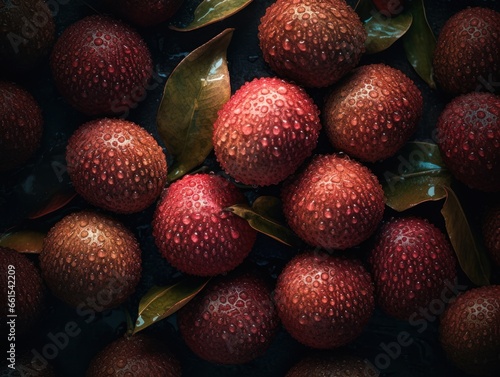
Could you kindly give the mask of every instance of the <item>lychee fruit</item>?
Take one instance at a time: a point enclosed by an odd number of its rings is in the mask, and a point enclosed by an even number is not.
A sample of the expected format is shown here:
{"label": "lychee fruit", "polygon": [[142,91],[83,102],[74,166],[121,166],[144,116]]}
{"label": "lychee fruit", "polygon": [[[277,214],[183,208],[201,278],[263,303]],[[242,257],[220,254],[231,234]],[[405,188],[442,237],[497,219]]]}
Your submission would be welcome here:
{"label": "lychee fruit", "polygon": [[8,82],[0,82],[0,172],[12,169],[18,167],[24,163],[30,158],[40,145],[43,129],[43,120],[41,110],[38,104],[31,94],[16,84]]}
{"label": "lychee fruit", "polygon": [[279,276],[275,290],[275,301],[279,316],[285,328],[293,338],[310,347],[321,349],[328,349],[340,347],[349,343],[359,336],[370,319],[374,309],[374,289],[370,275],[359,261],[331,255],[321,252],[314,252],[310,251],[296,256],[287,264]]}
{"label": "lychee fruit", "polygon": [[33,0],[12,0],[0,2],[0,67],[10,72],[21,73],[26,73],[40,64],[47,55],[55,40],[55,23],[50,9],[45,1]]}
{"label": "lychee fruit", "polygon": [[500,285],[493,285],[471,289],[460,295],[455,301],[450,304],[441,317],[439,331],[440,342],[448,358],[460,369],[469,375],[492,376],[499,376],[500,369]]}
{"label": "lychee fruit", "polygon": [[405,4],[404,0],[371,0],[377,9],[383,16],[388,17],[394,17],[398,15],[403,12]]}
{"label": "lychee fruit", "polygon": [[58,39],[51,54],[51,67],[55,82],[59,91],[69,104],[84,114],[92,116],[113,114],[119,116],[127,115],[130,109],[136,106],[145,96],[149,81],[152,76],[152,62],[151,55],[147,46],[139,34],[127,25],[121,22],[108,17],[96,15],[87,17],[69,26]]}
{"label": "lychee fruit", "polygon": [[105,118],[88,122],[79,127],[70,138],[66,150],[66,158],[69,176],[76,191],[86,200],[93,205],[118,213],[134,213],[143,210],[155,202],[160,195],[166,183],[167,177],[167,164],[165,154],[153,136],[137,124],[126,120]]}
{"label": "lychee fruit", "polygon": [[123,377],[131,376],[138,377],[180,377],[182,374],[180,362],[177,358],[167,347],[164,342],[157,338],[150,335],[139,334],[128,337],[122,337],[109,344],[92,359],[86,373],[86,377],[102,377],[106,376]]}
{"label": "lychee fruit", "polygon": [[445,108],[439,117],[437,125],[437,143],[441,152],[442,158],[446,166],[457,179],[471,188],[488,192],[495,192],[500,190],[500,97],[490,93],[478,93],[474,92],[453,99]]}
{"label": "lychee fruit", "polygon": [[274,338],[279,324],[279,320],[271,296],[271,289],[265,280],[256,273],[236,271],[228,275],[219,277],[209,283],[204,290],[178,312],[178,324],[182,337],[191,350],[200,357],[211,362],[223,364],[240,364],[248,362],[264,354]]}
{"label": "lychee fruit", "polygon": [[277,78],[259,78],[247,83],[240,88],[222,108],[214,125],[213,144],[217,159],[225,171],[235,179],[245,184],[262,186],[276,184],[282,181],[295,171],[298,167],[312,152],[316,146],[321,126],[317,107],[309,96],[302,88]]}
{"label": "lychee fruit", "polygon": [[283,211],[289,225],[296,234],[310,245],[327,249],[346,249],[356,246],[370,237],[375,231],[383,216],[385,206],[383,190],[377,178],[367,167],[347,157],[335,154],[315,156],[302,171],[285,183],[282,190]]}
{"label": "lychee fruit", "polygon": [[[45,304],[45,290],[40,273],[31,261],[26,256],[11,249],[0,246],[0,266],[2,273],[2,278],[0,282],[0,288],[1,298],[3,303],[1,311],[1,321],[0,329],[4,335],[6,341],[10,334],[15,339],[25,336],[33,327],[43,311]],[[11,326],[7,324],[13,318],[15,325]]]}
{"label": "lychee fruit", "polygon": [[157,206],[152,223],[153,227],[153,234],[157,246],[164,258],[175,267],[188,274],[203,276],[213,276],[230,271],[243,262],[246,257],[250,252],[256,239],[256,231],[243,219],[223,209],[236,204],[246,203],[246,199],[236,186],[222,176],[202,173],[203,174],[187,175],[171,184],[164,192]]}
{"label": "lychee fruit", "polygon": [[495,89],[493,84],[500,81],[500,13],[491,9],[480,7],[472,7],[460,11],[446,21],[438,37],[433,60],[434,76],[441,89],[453,95],[463,94],[478,90],[490,91]]}
{"label": "lychee fruit", "polygon": [[66,216],[57,222],[50,230],[45,238],[43,250],[40,255],[40,264],[42,272],[42,277],[54,295],[68,304],[79,309],[89,308],[98,312],[115,307],[122,303],[133,293],[141,275],[141,251],[138,243],[133,233],[121,223],[106,215],[90,210],[84,210]]}
{"label": "lychee fruit", "polygon": [[375,285],[377,303],[387,314],[402,320],[407,320],[419,318],[419,308],[429,308],[433,300],[441,300],[443,292],[456,284],[456,257],[449,241],[439,229],[424,219],[415,217],[393,219],[384,224],[377,235],[374,247],[370,255],[369,260]]}
{"label": "lychee fruit", "polygon": [[500,267],[500,204],[496,204],[488,210],[483,220],[482,227],[482,233],[484,241],[485,246],[493,260]]}
{"label": "lychee fruit", "polygon": [[128,20],[137,25],[145,27],[156,25],[161,23],[169,19],[175,14],[182,4],[184,0],[105,0],[106,3],[116,12],[120,14]]}
{"label": "lychee fruit", "polygon": [[367,34],[357,13],[343,0],[293,0],[289,1],[276,1],[267,8],[258,28],[258,36],[264,59],[277,74],[308,87],[324,87],[332,85],[358,64],[365,49],[364,45]]}
{"label": "lychee fruit", "polygon": [[395,154],[408,140],[417,128],[423,109],[423,100],[419,88],[403,72],[383,64],[373,64],[357,68],[343,79],[328,97],[324,109],[325,129],[330,142],[336,149],[344,152],[353,157],[363,161],[374,162],[385,159]]}

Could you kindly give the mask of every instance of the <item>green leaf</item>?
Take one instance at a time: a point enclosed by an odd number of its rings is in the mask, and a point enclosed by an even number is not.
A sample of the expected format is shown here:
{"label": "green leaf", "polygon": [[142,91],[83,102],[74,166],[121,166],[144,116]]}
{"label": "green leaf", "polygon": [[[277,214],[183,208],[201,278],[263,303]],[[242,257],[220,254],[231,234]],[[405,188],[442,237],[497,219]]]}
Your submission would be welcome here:
{"label": "green leaf", "polygon": [[17,251],[21,253],[40,254],[43,248],[43,244],[46,234],[41,232],[35,231],[18,231],[18,232],[3,234],[5,235],[0,235],[0,246],[6,247]]}
{"label": "green leaf", "polygon": [[289,246],[295,247],[299,247],[301,243],[300,239],[287,227],[274,220],[256,212],[256,211],[246,204],[238,204],[225,208],[225,210],[229,211],[242,218],[248,221],[249,225],[256,230],[272,238]]}
{"label": "green leaf", "polygon": [[180,27],[170,26],[171,29],[179,31],[191,31],[225,19],[235,14],[250,4],[253,0],[203,0],[194,11],[194,18],[192,22],[185,27]]}
{"label": "green leaf", "polygon": [[282,209],[282,202],[278,197],[261,195],[253,202],[252,207],[253,210],[260,215],[269,219],[275,220],[277,222],[286,222]]}
{"label": "green leaf", "polygon": [[364,26],[367,33],[367,39],[365,43],[366,53],[371,54],[380,52],[390,47],[408,31],[412,25],[413,17],[410,12],[405,12],[395,17],[385,17],[379,13],[377,13],[372,17],[365,21]]}
{"label": "green leaf", "polygon": [[413,22],[409,30],[405,35],[403,39],[403,43],[407,58],[410,63],[414,68],[418,75],[432,88],[437,88],[433,78],[433,68],[432,64],[433,56],[436,44],[436,39],[428,23],[423,0],[414,0],[408,4],[409,10],[413,16]]}
{"label": "green leaf", "polygon": [[446,198],[446,191],[442,186],[449,186],[451,181],[451,175],[445,167],[440,154],[439,149],[436,144],[421,142],[410,142],[403,147],[396,156],[385,162],[383,166],[385,170],[382,174],[381,179],[386,199],[386,204],[391,208],[397,211],[403,211],[421,203],[428,201],[436,201]]}
{"label": "green leaf", "polygon": [[157,115],[157,125],[159,133],[169,152],[174,158],[173,164],[169,169],[168,180],[172,181],[182,176],[202,163],[211,151],[213,147],[212,142],[213,124],[217,117],[217,113],[224,103],[229,100],[231,92],[229,74],[227,64],[227,51],[234,29],[227,29],[195,50],[182,60],[172,73],[166,83],[162,100]]}
{"label": "green leaf", "polygon": [[185,305],[201,291],[206,285],[210,279],[195,277],[188,277],[183,280],[170,286],[163,287],[153,286],[145,296],[141,300],[139,304],[138,316],[133,333],[134,334],[143,330],[153,324],[158,322],[174,313]]}
{"label": "green leaf", "polygon": [[451,188],[447,187],[445,189],[447,196],[441,212],[445,220],[446,229],[452,245],[458,258],[460,266],[464,272],[473,283],[477,285],[490,285],[491,266],[486,253],[475,239],[469,223],[457,196]]}

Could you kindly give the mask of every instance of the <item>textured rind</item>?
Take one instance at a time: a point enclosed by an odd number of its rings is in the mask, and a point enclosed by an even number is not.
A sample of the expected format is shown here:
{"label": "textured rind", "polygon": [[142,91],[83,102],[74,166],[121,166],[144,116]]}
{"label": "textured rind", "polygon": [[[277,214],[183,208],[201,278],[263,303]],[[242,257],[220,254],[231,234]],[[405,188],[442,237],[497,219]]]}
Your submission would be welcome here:
{"label": "textured rind", "polygon": [[45,1],[35,0],[11,0],[7,2],[3,1],[0,6],[1,19],[0,28],[0,67],[10,72],[20,73],[29,71],[36,68],[47,56],[55,40],[55,26],[54,19],[48,6]]}
{"label": "textured rind", "polygon": [[293,0],[289,1],[277,1],[267,8],[265,14],[261,19],[258,36],[264,59],[276,73],[310,87],[325,87],[333,84],[358,64],[365,49],[364,45],[367,35],[362,23],[354,10],[343,0]]}
{"label": "textured rind", "polygon": [[442,298],[443,292],[456,285],[456,258],[450,243],[441,231],[425,219],[413,217],[393,219],[384,224],[377,235],[377,239],[369,258],[376,291],[376,302],[387,314],[402,320],[409,320],[411,316],[419,315],[419,308],[429,308],[433,300]]}
{"label": "textured rind", "polygon": [[120,223],[105,215],[89,210],[85,210],[80,212],[69,214],[57,222],[49,231],[44,241],[43,249],[40,255],[40,265],[42,272],[42,277],[54,295],[73,307],[89,307],[96,311],[100,311],[114,307],[125,301],[134,291],[140,279],[141,273],[141,251],[138,243],[133,233]]}
{"label": "textured rind", "polygon": [[320,353],[307,356],[302,359],[289,370],[285,377],[371,377],[377,377],[379,374],[376,369],[368,364],[362,358],[348,355],[340,354],[336,353]]}
{"label": "textured rind", "polygon": [[148,335],[140,334],[129,337],[123,337],[116,340],[108,345],[93,358],[86,373],[86,377],[104,377],[108,376],[119,377],[180,377],[182,373],[180,363],[174,354],[166,348],[166,345],[160,340]]}
{"label": "textured rind", "polygon": [[493,285],[472,289],[459,296],[446,310],[441,317],[439,332],[441,344],[448,358],[458,367],[468,374],[486,376],[499,376],[500,369],[500,285]]}
{"label": "textured rind", "polygon": [[295,171],[304,160],[309,157],[316,145],[321,127],[318,108],[310,97],[302,88],[277,78],[259,78],[247,83],[240,88],[235,93],[219,112],[214,127],[213,144],[217,159],[226,172],[237,180],[245,184],[262,186],[276,184],[282,181]]}
{"label": "textured rind", "polygon": [[437,125],[437,141],[444,163],[456,178],[471,188],[488,192],[500,191],[500,97],[490,93],[469,93],[453,99],[445,108],[439,117]]}
{"label": "textured rind", "polygon": [[500,81],[500,13],[490,9],[478,7],[464,9],[452,16],[444,25],[438,37],[433,60],[434,75],[441,89],[453,95],[463,94],[478,90],[489,91],[494,84]]}
{"label": "textured rind", "polygon": [[491,257],[499,267],[500,265],[500,203],[490,208],[487,213],[483,221],[482,228],[482,232],[485,246],[489,253]]}
{"label": "textured rind", "polygon": [[78,128],[69,139],[66,151],[66,158],[69,176],[76,191],[86,200],[94,205],[114,212],[127,214],[141,211],[151,205],[160,195],[165,185],[167,178],[167,164],[165,154],[152,135],[135,123],[118,119],[101,119],[86,123]]}
{"label": "textured rind", "polygon": [[13,83],[7,82],[0,82],[0,171],[5,171],[19,166],[26,162],[33,154],[40,145],[43,129],[43,120],[41,110],[33,96],[21,87]]}
{"label": "textured rind", "polygon": [[275,336],[279,323],[279,319],[271,297],[271,289],[263,279],[251,273],[240,273],[236,272],[231,275],[220,277],[213,281],[200,293],[182,309],[178,313],[178,324],[182,337],[191,350],[200,357],[211,362],[223,364],[240,364],[248,362],[264,354]]}
{"label": "textured rind", "polygon": [[153,219],[153,234],[157,246],[163,257],[175,267],[186,273],[201,276],[214,276],[231,270],[242,263],[251,250],[256,238],[256,231],[250,227],[247,221],[223,209],[232,205],[246,202],[245,198],[236,186],[221,176],[210,174],[196,174],[186,176],[170,185],[164,192],[157,206]]}
{"label": "textured rind", "polygon": [[359,261],[347,259],[317,252],[306,252],[295,257],[287,264],[278,278],[274,297],[279,316],[286,330],[298,341],[312,348],[325,349],[337,348],[346,345],[359,336],[368,322],[374,310],[374,289],[370,275]]}
{"label": "textured rind", "polygon": [[[6,319],[8,314],[12,314],[9,310],[8,292],[13,290],[15,294],[15,313],[17,316],[16,320],[15,335],[19,337],[25,336],[37,321],[44,307],[45,297],[45,290],[40,273],[30,260],[26,256],[21,254],[14,250],[0,246],[0,266],[2,273],[2,278],[0,282],[0,297],[5,304],[2,307],[0,314],[3,320],[0,329],[7,340]],[[10,280],[7,276],[13,276],[15,280]],[[8,287],[14,282],[14,288]],[[12,274],[8,273],[12,270]],[[8,268],[12,266],[15,268]]]}
{"label": "textured rind", "polygon": [[373,64],[357,68],[343,79],[328,97],[324,108],[325,130],[330,141],[335,148],[363,161],[374,162],[385,159],[393,155],[402,147],[415,131],[423,111],[423,100],[419,88],[403,72],[382,64]]}
{"label": "textured rind", "polygon": [[145,27],[156,25],[165,21],[172,17],[182,4],[184,0],[109,0],[105,0],[108,5],[116,12],[122,15],[135,24]]}
{"label": "textured rind", "polygon": [[327,249],[347,249],[357,245],[369,238],[375,231],[382,218],[385,207],[383,190],[375,175],[368,168],[357,162],[346,157],[333,154],[331,155],[316,155],[301,172],[286,182],[282,190],[282,197],[284,214],[289,225],[296,234],[310,245]]}
{"label": "textured rind", "polygon": [[97,15],[87,17],[69,26],[58,39],[52,52],[50,62],[52,71],[57,88],[70,105],[86,115],[127,115],[129,110],[137,105],[144,97],[149,80],[152,76],[152,58],[147,46],[138,33],[125,24],[111,18]]}

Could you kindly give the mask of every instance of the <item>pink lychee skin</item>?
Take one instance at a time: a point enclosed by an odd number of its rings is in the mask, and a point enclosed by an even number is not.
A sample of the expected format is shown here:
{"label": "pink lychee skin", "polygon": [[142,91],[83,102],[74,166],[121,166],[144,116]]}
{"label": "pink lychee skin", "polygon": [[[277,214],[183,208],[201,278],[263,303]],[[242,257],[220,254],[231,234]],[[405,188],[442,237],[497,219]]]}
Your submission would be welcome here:
{"label": "pink lychee skin", "polygon": [[444,163],[450,170],[454,177],[471,188],[488,192],[500,191],[500,97],[490,93],[478,93],[474,92],[457,97],[448,104],[440,115],[437,124],[437,141]]}
{"label": "pink lychee skin", "polygon": [[153,220],[153,234],[157,246],[162,255],[175,267],[186,273],[201,276],[213,276],[230,271],[243,262],[246,257],[250,252],[256,239],[256,231],[249,225],[247,221],[225,210],[225,208],[237,204],[245,203],[246,199],[236,186],[222,176],[211,174],[197,174],[185,176],[172,184],[164,191],[156,209]]}
{"label": "pink lychee skin", "polygon": [[121,116],[125,114],[145,97],[148,82],[152,76],[152,60],[148,47],[138,33],[122,22],[104,16],[94,15],[78,21],[67,28],[56,42],[51,55],[50,63],[55,83],[59,91],[69,104],[84,114],[92,116],[117,114]]}
{"label": "pink lychee skin", "polygon": [[278,328],[279,320],[275,307],[271,298],[271,289],[263,279],[252,273],[244,273],[238,276],[233,274],[217,278],[213,281],[198,295],[178,312],[178,322],[180,331],[183,338],[192,351],[202,358],[212,362],[224,364],[239,364],[246,363],[264,354],[273,340]]}
{"label": "pink lychee skin", "polygon": [[277,78],[258,78],[243,85],[220,110],[214,126],[213,142],[215,154],[220,164],[227,173],[244,184],[263,186],[277,184],[292,174],[305,159],[310,156],[317,143],[321,126],[318,108],[306,92],[298,86]]}
{"label": "pink lychee skin", "polygon": [[436,227],[424,219],[413,217],[393,219],[382,226],[377,236],[377,240],[369,258],[375,283],[377,304],[388,314],[398,319],[405,320],[418,318],[420,308],[429,308],[433,299],[442,300],[442,294],[456,283],[456,257],[451,245],[443,233]]}
{"label": "pink lychee skin", "polygon": [[132,122],[119,119],[104,118],[88,122],[79,127],[69,139],[66,151],[66,158],[69,176],[76,191],[85,199],[92,204],[110,211],[127,214],[136,213],[145,209],[154,203],[160,195],[165,185],[167,178],[167,164],[164,152],[152,135],[143,128]]}
{"label": "pink lychee skin", "polygon": [[308,251],[293,258],[285,267],[279,276],[275,290],[275,301],[279,316],[285,328],[296,340],[310,347],[321,349],[329,349],[339,347],[349,343],[359,336],[368,322],[374,310],[373,284],[370,275],[359,261],[321,253]]}

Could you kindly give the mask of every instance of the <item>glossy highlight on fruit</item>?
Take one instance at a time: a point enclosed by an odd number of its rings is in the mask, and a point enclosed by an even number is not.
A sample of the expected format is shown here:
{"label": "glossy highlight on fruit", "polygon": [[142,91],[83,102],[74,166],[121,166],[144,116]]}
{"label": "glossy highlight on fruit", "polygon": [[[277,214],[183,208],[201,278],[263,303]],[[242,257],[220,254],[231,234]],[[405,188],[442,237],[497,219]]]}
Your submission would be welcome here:
{"label": "glossy highlight on fruit", "polygon": [[437,125],[437,141],[444,163],[456,178],[471,188],[488,192],[500,191],[500,96],[489,93],[474,93],[458,96],[448,104],[439,117]]}
{"label": "glossy highlight on fruit", "polygon": [[303,170],[286,182],[282,190],[283,211],[289,225],[296,234],[310,245],[327,249],[346,249],[356,246],[370,237],[375,231],[382,218],[385,207],[383,190],[377,178],[367,167],[345,156],[332,154],[315,156]]}
{"label": "glossy highlight on fruit", "polygon": [[155,202],[164,188],[167,178],[167,164],[165,154],[153,136],[140,126],[132,122],[119,119],[110,119],[106,118],[88,122],[78,128],[69,139],[66,151],[66,159],[68,167],[68,173],[75,189],[84,199],[96,206],[118,213],[135,213],[143,210]]}
{"label": "glossy highlight on fruit", "polygon": [[456,284],[457,272],[457,264],[455,254],[449,241],[439,229],[424,219],[414,217],[396,218],[384,224],[377,235],[377,239],[369,258],[376,291],[376,302],[385,312],[394,317],[403,320],[419,318],[419,310],[429,308],[433,300],[442,300],[443,291],[448,290]]}
{"label": "glossy highlight on fruit", "polygon": [[328,349],[340,347],[349,343],[359,336],[368,322],[374,310],[374,289],[370,275],[359,261],[331,255],[322,252],[308,251],[293,258],[285,267],[279,276],[275,290],[275,301],[279,316],[286,330],[298,341],[310,347],[321,349]]}
{"label": "glossy highlight on fruit", "polygon": [[59,91],[69,104],[84,114],[93,116],[114,114],[121,116],[125,114],[146,96],[148,82],[152,76],[152,64],[151,55],[147,46],[139,34],[127,25],[121,22],[108,17],[96,15],[87,17],[69,26],[58,39],[51,54],[51,67],[55,82]]}
{"label": "glossy highlight on fruit", "polygon": [[261,19],[258,36],[264,59],[277,74],[308,87],[325,87],[333,84],[358,64],[365,49],[364,45],[367,35],[362,23],[354,10],[343,0],[293,0],[289,1],[276,1],[268,7],[265,14]]}
{"label": "glossy highlight on fruit", "polygon": [[107,376],[120,377],[180,377],[182,373],[180,362],[177,358],[166,346],[164,342],[157,337],[143,334],[139,334],[128,337],[123,337],[116,340],[108,345],[93,358],[86,373],[85,377],[103,377]]}
{"label": "glossy highlight on fruit", "polygon": [[473,288],[459,296],[446,310],[441,317],[439,332],[440,342],[447,356],[459,369],[471,375],[488,376],[498,376],[500,372],[500,285],[492,285],[478,288]]}
{"label": "glossy highlight on fruit", "polygon": [[247,221],[223,209],[232,205],[246,202],[245,198],[235,185],[222,176],[205,173],[201,174],[187,175],[171,184],[164,192],[157,206],[152,222],[154,238],[157,246],[163,257],[175,267],[186,273],[201,276],[213,276],[230,271],[242,263],[253,247],[256,237],[256,231],[250,227]]}
{"label": "glossy highlight on fruit", "polygon": [[40,264],[43,278],[54,295],[71,306],[81,309],[88,308],[98,312],[115,307],[125,301],[134,291],[141,277],[141,251],[138,243],[133,233],[122,224],[108,216],[91,210],[84,210],[67,215],[56,223],[50,230],[45,238],[43,250],[40,255]]}
{"label": "glossy highlight on fruit", "polygon": [[10,82],[0,82],[0,172],[10,170],[23,164],[30,158],[40,145],[43,129],[43,120],[41,110],[38,104],[31,94],[18,85]]}
{"label": "glossy highlight on fruit", "polygon": [[247,83],[240,88],[222,108],[214,125],[213,144],[217,159],[225,171],[238,181],[248,185],[266,186],[279,183],[293,173],[304,160],[309,157],[316,145],[321,127],[319,111],[313,101],[303,89],[278,78],[259,78]]}
{"label": "glossy highlight on fruit", "polygon": [[374,64],[359,67],[345,77],[328,97],[324,109],[325,129],[331,143],[336,149],[362,161],[373,162],[385,159],[395,154],[408,140],[416,130],[423,111],[423,100],[420,91],[413,81],[401,71],[383,64]]}
{"label": "glossy highlight on fruit", "polygon": [[474,91],[489,91],[496,90],[496,85],[500,80],[500,13],[491,9],[480,7],[473,7],[462,10],[451,17],[444,25],[438,37],[433,60],[434,75],[440,87],[445,91],[453,95],[465,94]]}
{"label": "glossy highlight on fruit", "polygon": [[279,323],[277,313],[271,298],[271,290],[265,280],[255,273],[236,271],[226,276],[219,277],[208,284],[206,288],[178,312],[178,324],[182,337],[191,350],[200,357],[211,362],[223,364],[239,364],[246,363],[264,354],[276,334]]}

